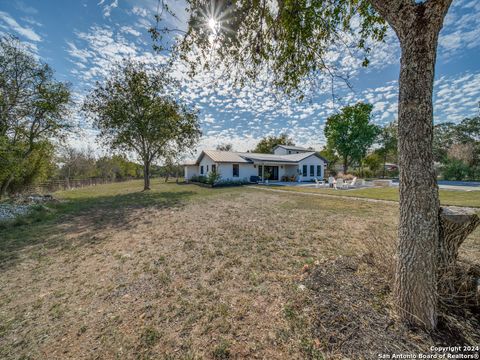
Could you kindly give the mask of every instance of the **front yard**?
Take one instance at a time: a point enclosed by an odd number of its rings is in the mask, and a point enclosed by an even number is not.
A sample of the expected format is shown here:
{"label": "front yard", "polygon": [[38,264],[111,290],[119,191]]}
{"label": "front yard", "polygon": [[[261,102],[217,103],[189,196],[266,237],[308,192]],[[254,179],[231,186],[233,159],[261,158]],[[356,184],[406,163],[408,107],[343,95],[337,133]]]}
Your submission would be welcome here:
{"label": "front yard", "polygon": [[[370,285],[363,280],[347,281],[352,276],[375,273],[370,266],[380,256],[387,277],[397,222],[397,205],[271,192],[246,187],[218,189],[154,182],[152,192],[141,193],[141,182],[129,182],[81,189],[55,194],[63,201],[0,229],[0,359],[49,359],[72,358],[105,359],[197,359],[259,358],[270,359],[341,358],[366,358],[383,351],[409,348],[414,343],[423,348],[435,340],[417,335],[412,337],[398,326],[385,332],[385,324],[379,326],[380,336],[368,336],[365,329],[388,320],[392,309],[379,276]],[[478,228],[462,247],[462,259],[479,262],[480,257],[480,232]],[[347,306],[361,306],[363,299],[337,297],[358,294],[365,297],[365,305],[349,315],[357,318],[341,319],[349,314]],[[335,332],[329,330],[348,319],[352,329]],[[370,302],[379,315],[375,318],[364,312]],[[332,280],[326,281],[331,274],[321,275],[331,267],[339,273]],[[337,277],[349,283],[341,284],[342,294],[335,294]],[[372,300],[363,292],[342,286],[364,286]],[[329,313],[323,315],[317,305],[327,304]],[[322,325],[330,332],[325,336]]]}

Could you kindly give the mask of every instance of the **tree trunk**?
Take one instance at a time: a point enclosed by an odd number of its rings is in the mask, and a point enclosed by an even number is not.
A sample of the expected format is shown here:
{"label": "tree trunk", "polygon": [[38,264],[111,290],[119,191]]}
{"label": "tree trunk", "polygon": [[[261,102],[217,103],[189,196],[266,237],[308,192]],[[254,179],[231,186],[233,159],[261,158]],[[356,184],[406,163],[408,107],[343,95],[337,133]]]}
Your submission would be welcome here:
{"label": "tree trunk", "polygon": [[346,174],[347,174],[348,168],[348,159],[346,156],[343,161],[343,173]]}
{"label": "tree trunk", "polygon": [[386,152],[385,150],[383,165],[382,178],[385,178],[385,172],[386,160],[387,154],[386,156]]}
{"label": "tree trunk", "polygon": [[400,172],[400,213],[396,271],[394,291],[400,317],[406,323],[434,330],[437,324],[437,245],[439,237],[439,206],[438,189],[434,170],[432,149],[433,131],[433,109],[432,98],[437,41],[440,28],[429,27],[423,7],[417,7],[409,20],[396,30],[400,40],[402,52],[399,86],[398,144]]}
{"label": "tree trunk", "polygon": [[13,181],[14,177],[15,176],[11,175],[9,177],[2,182],[0,189],[0,199],[3,199],[7,197],[7,194],[10,183]]}
{"label": "tree trunk", "polygon": [[150,162],[146,161],[144,163],[144,191],[151,190],[150,185]]}
{"label": "tree trunk", "polygon": [[456,263],[458,255],[458,251],[461,245],[469,234],[473,232],[480,223],[480,219],[474,210],[454,207],[441,208],[440,215],[440,228],[438,248],[438,294],[445,300],[452,299],[458,292],[458,287],[464,281],[458,281],[457,276],[457,268]]}

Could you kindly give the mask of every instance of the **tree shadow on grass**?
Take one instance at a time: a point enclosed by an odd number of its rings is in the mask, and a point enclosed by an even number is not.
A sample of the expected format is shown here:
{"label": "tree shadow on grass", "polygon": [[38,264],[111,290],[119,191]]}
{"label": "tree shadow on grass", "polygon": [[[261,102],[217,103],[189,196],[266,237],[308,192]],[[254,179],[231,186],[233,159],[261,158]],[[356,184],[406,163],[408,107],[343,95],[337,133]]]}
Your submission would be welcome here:
{"label": "tree shadow on grass", "polygon": [[[29,215],[19,218],[12,222],[0,224],[0,269],[4,269],[14,265],[18,262],[20,253],[26,248],[37,245],[43,249],[57,248],[68,249],[73,246],[88,246],[103,240],[95,234],[99,231],[108,227],[124,231],[134,227],[138,218],[132,218],[133,214],[142,209],[177,209],[182,207],[197,193],[193,191],[163,192],[156,192],[139,192],[117,195],[79,198],[45,206],[36,206]],[[66,239],[67,234],[81,234],[76,239],[75,245]]]}

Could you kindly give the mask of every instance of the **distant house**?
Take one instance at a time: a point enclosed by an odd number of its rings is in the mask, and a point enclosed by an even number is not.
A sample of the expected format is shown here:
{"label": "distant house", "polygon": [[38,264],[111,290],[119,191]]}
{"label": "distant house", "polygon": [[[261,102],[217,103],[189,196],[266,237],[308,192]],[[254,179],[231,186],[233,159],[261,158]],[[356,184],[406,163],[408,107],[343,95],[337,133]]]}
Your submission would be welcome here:
{"label": "distant house", "polygon": [[237,152],[210,150],[204,150],[195,161],[185,165],[185,178],[187,181],[194,176],[206,176],[212,171],[220,173],[221,179],[228,180],[245,180],[250,181],[253,177],[257,177],[262,181],[267,179],[270,181],[280,181],[286,178],[297,181],[313,181],[315,178],[320,179],[324,177],[327,164],[326,160],[310,149],[293,146],[278,145],[274,149],[274,153],[272,154]]}

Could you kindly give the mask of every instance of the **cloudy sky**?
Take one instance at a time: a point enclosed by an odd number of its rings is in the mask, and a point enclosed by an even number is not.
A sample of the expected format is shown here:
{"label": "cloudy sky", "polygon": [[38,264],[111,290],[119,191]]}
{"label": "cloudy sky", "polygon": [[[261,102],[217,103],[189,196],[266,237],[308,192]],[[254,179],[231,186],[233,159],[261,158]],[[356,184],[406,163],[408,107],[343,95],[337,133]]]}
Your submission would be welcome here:
{"label": "cloudy sky", "polygon": [[[176,75],[183,83],[183,97],[199,109],[204,136],[199,148],[211,148],[220,143],[233,143],[235,150],[250,150],[261,137],[287,132],[297,144],[320,148],[324,144],[323,125],[327,117],[342,105],[352,104],[360,99],[374,104],[374,121],[382,125],[396,118],[400,51],[396,38],[390,30],[386,43],[375,46],[372,53],[370,66],[366,69],[357,66],[361,60],[353,55],[332,52],[331,56],[339,68],[348,73],[353,87],[349,90],[337,84],[337,100],[333,104],[328,80],[302,102],[288,99],[263,84],[252,84],[240,89],[229,84],[214,82],[215,74],[203,74],[194,79],[188,79],[182,72],[182,66],[178,67]],[[153,52],[151,39],[147,31],[153,22],[158,0],[0,0],[0,33],[12,33],[30,45],[36,54],[55,69],[57,78],[71,83],[78,103],[95,82],[107,74],[112,63],[126,57],[134,57],[153,64],[163,62],[163,57]],[[437,61],[434,102],[435,122],[456,121],[478,114],[480,97],[480,0],[454,0],[440,37]],[[95,131],[87,120],[76,114],[74,121],[81,127],[70,139],[73,145],[82,147],[89,146],[98,149],[95,139]],[[179,19],[176,26],[184,26],[186,18],[181,1],[170,0],[170,5],[175,9]]]}

